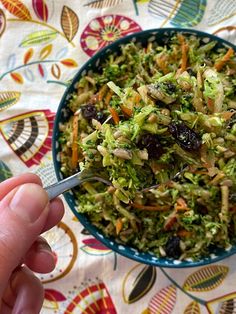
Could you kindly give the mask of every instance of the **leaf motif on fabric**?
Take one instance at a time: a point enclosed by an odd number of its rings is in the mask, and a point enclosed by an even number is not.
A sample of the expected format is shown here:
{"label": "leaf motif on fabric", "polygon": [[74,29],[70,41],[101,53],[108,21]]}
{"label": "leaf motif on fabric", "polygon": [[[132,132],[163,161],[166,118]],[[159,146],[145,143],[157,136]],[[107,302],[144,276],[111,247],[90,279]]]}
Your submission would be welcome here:
{"label": "leaf motif on fabric", "polygon": [[117,314],[114,304],[108,290],[103,282],[100,281],[90,284],[84,288],[81,289],[76,296],[72,299],[70,304],[66,307],[65,313],[77,313],[79,308],[79,313],[102,313]]}
{"label": "leaf motif on fabric", "polygon": [[50,44],[46,46],[41,49],[39,56],[40,56],[40,60],[44,60],[45,59],[50,55],[52,51],[52,46],[53,48],[52,44]]}
{"label": "leaf motif on fabric", "polygon": [[45,22],[47,22],[48,18],[48,8],[46,2],[43,0],[32,0],[32,2],[33,8],[35,13],[39,19]]}
{"label": "leaf motif on fabric", "polygon": [[3,10],[0,9],[0,37],[2,36],[6,28],[6,18]]}
{"label": "leaf motif on fabric", "polygon": [[148,7],[148,12],[153,16],[160,19],[164,20],[162,26],[169,22],[173,25],[177,26],[186,27],[192,27],[200,23],[203,17],[205,11],[206,5],[206,0],[196,0],[174,1],[170,1],[168,6],[164,5],[164,2],[157,0],[150,0]]}
{"label": "leaf motif on fabric", "polygon": [[53,64],[51,67],[51,72],[54,78],[55,77],[56,79],[60,79],[61,73],[60,67],[56,64]]}
{"label": "leaf motif on fabric", "polygon": [[73,59],[71,59],[67,58],[69,59],[64,59],[60,61],[60,63],[67,67],[76,67],[78,66],[77,62]]}
{"label": "leaf motif on fabric", "polygon": [[106,255],[112,253],[112,251],[101,243],[101,242],[94,238],[88,238],[81,241],[85,244],[81,247],[81,250],[85,252],[87,254],[91,255],[95,255],[99,256]]}
{"label": "leaf motif on fabric", "polygon": [[33,82],[35,78],[33,73],[31,69],[27,68],[25,68],[23,74],[24,72],[24,78],[29,81],[32,82]]}
{"label": "leaf motif on fabric", "polygon": [[0,111],[5,109],[15,104],[19,101],[21,94],[20,92],[14,91],[3,91],[5,92],[0,92]]}
{"label": "leaf motif on fabric", "polygon": [[172,285],[170,285],[162,289],[153,297],[149,303],[148,308],[150,314],[161,314],[163,313],[168,314],[172,313],[174,307],[176,302],[176,287]]}
{"label": "leaf motif on fabric", "polygon": [[32,57],[34,53],[34,52],[33,48],[29,48],[24,55],[23,63],[26,64],[29,62]]}
{"label": "leaf motif on fabric", "polygon": [[96,0],[98,1],[94,0],[87,0],[87,3],[86,1],[85,6],[87,6],[98,9],[110,7],[113,7],[122,3],[123,3],[123,0]]}
{"label": "leaf motif on fabric", "polygon": [[5,8],[12,14],[22,20],[32,20],[30,12],[26,6],[19,0],[1,0],[2,3]]}
{"label": "leaf motif on fabric", "polygon": [[2,161],[0,159],[0,182],[2,182],[7,179],[11,177],[12,177],[13,174],[12,173],[8,166]]}
{"label": "leaf motif on fabric", "polygon": [[[235,16],[236,12],[236,4],[235,0],[222,0],[220,1],[216,1],[213,7],[208,14],[208,17],[207,22],[209,26],[214,26],[219,24]],[[230,25],[231,24],[229,21],[228,25]],[[236,23],[234,23],[232,22],[232,25]]]}
{"label": "leaf motif on fabric", "polygon": [[20,44],[20,47],[28,47],[30,46],[39,45],[43,43],[47,43],[52,41],[56,38],[58,34],[56,31],[46,30],[40,30],[42,31],[38,31],[31,33],[24,38]]}
{"label": "leaf motif on fabric", "polygon": [[38,64],[38,69],[39,73],[42,78],[46,79],[47,75],[47,71],[44,65],[42,64]]}
{"label": "leaf motif on fabric", "polygon": [[49,301],[53,301],[62,302],[66,300],[66,297],[60,292],[56,290],[52,289],[45,289],[44,292],[45,290],[44,298]]}
{"label": "leaf motif on fabric", "polygon": [[16,63],[16,54],[12,53],[14,54],[10,54],[7,61],[7,69],[10,70],[14,68]]}
{"label": "leaf motif on fabric", "polygon": [[57,59],[61,59],[65,57],[68,53],[68,47],[67,46],[62,48],[56,53],[55,58]]}
{"label": "leaf motif on fabric", "polygon": [[236,310],[236,292],[221,296],[207,302],[206,306],[208,310],[209,313],[213,314],[217,313],[222,314],[235,314]]}
{"label": "leaf motif on fabric", "polygon": [[212,266],[207,266],[200,269],[189,275],[185,282],[182,288],[188,291],[199,291],[197,292],[208,291],[214,289],[221,284],[223,280],[224,280],[228,273],[229,269],[227,266],[223,265],[210,265]]}
{"label": "leaf motif on fabric", "polygon": [[140,264],[138,264],[133,267],[127,274],[124,279],[122,285],[122,290],[123,298],[124,302],[130,304],[136,302],[149,292],[156,280],[156,268],[151,266],[144,266]]}
{"label": "leaf motif on fabric", "polygon": [[71,42],[77,33],[79,26],[79,19],[77,15],[73,10],[66,6],[64,6],[62,10],[61,17],[61,26],[64,33],[68,41]]}
{"label": "leaf motif on fabric", "polygon": [[199,303],[196,302],[196,301],[192,301],[194,302],[189,303],[187,307],[185,309],[183,314],[199,314],[201,313]]}
{"label": "leaf motif on fabric", "polygon": [[11,78],[17,83],[19,84],[23,84],[24,82],[24,80],[21,74],[17,72],[14,72],[10,73]]}

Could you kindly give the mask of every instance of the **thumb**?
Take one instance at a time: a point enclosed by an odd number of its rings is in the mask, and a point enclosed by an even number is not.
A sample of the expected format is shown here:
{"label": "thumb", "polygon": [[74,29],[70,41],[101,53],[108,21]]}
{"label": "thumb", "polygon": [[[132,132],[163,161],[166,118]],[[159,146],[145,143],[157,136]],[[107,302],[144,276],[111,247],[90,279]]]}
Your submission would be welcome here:
{"label": "thumb", "polygon": [[48,214],[49,206],[49,202],[47,194],[41,186],[32,183],[28,183],[17,187],[5,196],[0,203],[0,279],[1,277],[0,293],[1,297],[13,270],[21,263],[24,256],[44,227]]}

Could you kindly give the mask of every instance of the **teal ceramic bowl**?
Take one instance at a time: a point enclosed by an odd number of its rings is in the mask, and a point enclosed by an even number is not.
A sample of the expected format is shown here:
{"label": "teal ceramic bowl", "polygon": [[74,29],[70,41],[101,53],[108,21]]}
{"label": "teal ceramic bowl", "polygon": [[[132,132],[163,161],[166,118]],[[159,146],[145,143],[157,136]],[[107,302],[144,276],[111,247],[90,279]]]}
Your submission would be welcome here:
{"label": "teal ceramic bowl", "polygon": [[[59,135],[59,122],[65,122],[68,118],[69,112],[67,109],[67,102],[69,97],[75,90],[75,83],[83,76],[87,74],[89,70],[95,70],[108,55],[114,52],[118,52],[120,49],[120,45],[126,44],[132,41],[136,42],[140,42],[145,45],[149,42],[155,41],[161,44],[176,33],[181,32],[184,34],[189,35],[193,34],[201,38],[203,42],[207,42],[210,40],[218,41],[218,46],[224,46],[231,47],[236,51],[236,47],[232,44],[220,38],[197,30],[172,28],[164,28],[162,29],[152,29],[129,35],[118,40],[101,50],[97,53],[84,64],[75,76],[70,85],[65,92],[60,103],[56,116],[54,127],[53,140],[53,158],[56,175],[58,180],[60,180],[64,177],[60,171],[60,145],[58,141]],[[90,223],[86,216],[77,212],[73,191],[70,191],[64,194],[66,200],[70,208],[74,214],[82,224],[96,239],[100,241],[106,246],[112,250],[128,258],[141,263],[148,264],[153,266],[175,268],[182,268],[200,266],[208,264],[227,258],[236,252],[236,246],[232,246],[230,249],[226,250],[219,249],[212,251],[210,255],[197,261],[186,260],[184,261],[175,260],[167,258],[159,258],[151,253],[143,253],[132,247],[117,243],[115,239],[106,237],[94,226]]]}

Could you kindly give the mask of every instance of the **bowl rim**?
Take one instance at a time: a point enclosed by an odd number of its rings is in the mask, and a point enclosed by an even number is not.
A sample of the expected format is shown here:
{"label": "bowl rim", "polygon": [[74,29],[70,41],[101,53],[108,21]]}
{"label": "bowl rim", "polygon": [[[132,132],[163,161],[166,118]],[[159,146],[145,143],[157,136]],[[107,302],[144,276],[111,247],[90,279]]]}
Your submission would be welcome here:
{"label": "bowl rim", "polygon": [[[217,262],[226,258],[236,253],[236,245],[231,247],[229,250],[219,250],[223,253],[217,256],[213,254],[198,261],[186,260],[181,261],[177,260],[162,258],[164,257],[159,258],[150,252],[141,252],[136,249],[124,244],[116,242],[114,238],[104,236],[99,229],[91,224],[85,215],[77,212],[71,201],[72,194],[71,192],[67,192],[63,195],[71,211],[83,226],[85,228],[89,231],[89,233],[106,246],[113,251],[133,261],[156,267],[169,268],[186,268],[203,266]],[[236,52],[236,46],[226,40],[215,35],[198,30],[186,28],[177,28],[169,27],[167,28],[156,28],[148,29],[130,34],[120,38],[98,51],[81,66],[64,92],[57,109],[53,127],[52,146],[52,152],[54,168],[57,180],[61,180],[60,171],[60,163],[57,159],[57,142],[59,131],[58,127],[60,122],[61,114],[62,109],[66,106],[68,96],[74,88],[74,85],[83,74],[83,73],[91,64],[95,64],[98,59],[105,53],[108,53],[113,48],[129,42],[135,37],[151,35],[155,35],[159,33],[164,34],[165,32],[170,33],[184,33],[209,38],[227,47],[232,47]],[[147,261],[145,257],[148,253],[149,258]],[[139,252],[136,256],[135,252]]]}

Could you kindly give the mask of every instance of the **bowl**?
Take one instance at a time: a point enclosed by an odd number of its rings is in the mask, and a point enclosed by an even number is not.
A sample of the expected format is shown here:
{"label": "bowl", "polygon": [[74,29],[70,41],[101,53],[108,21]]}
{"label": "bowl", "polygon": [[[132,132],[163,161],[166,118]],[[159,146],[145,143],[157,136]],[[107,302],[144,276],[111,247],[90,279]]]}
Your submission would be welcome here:
{"label": "bowl", "polygon": [[[203,42],[207,42],[211,40],[217,41],[218,46],[232,47],[235,51],[236,49],[234,45],[218,37],[199,31],[190,29],[168,28],[164,28],[160,29],[151,29],[129,35],[118,40],[107,46],[98,52],[83,65],[73,79],[71,83],[65,92],[58,108],[55,120],[53,136],[53,159],[56,175],[58,180],[60,180],[64,177],[60,171],[60,147],[58,139],[59,137],[59,123],[66,121],[68,116],[68,112],[66,108],[68,99],[71,93],[75,92],[75,83],[90,70],[97,68],[100,63],[111,53],[119,51],[121,45],[131,42],[140,42],[143,44],[154,41],[161,43],[166,39],[179,32],[188,35],[195,35],[201,38]],[[112,250],[124,256],[137,262],[159,267],[182,268],[200,266],[216,262],[230,256],[236,252],[236,245],[226,250],[220,249],[213,250],[209,256],[196,261],[188,260],[179,261],[163,257],[159,258],[151,253],[143,253],[132,247],[118,243],[113,238],[109,238],[104,235],[94,226],[90,223],[86,216],[77,212],[74,195],[72,191],[68,191],[64,196],[71,210],[81,223],[96,239],[100,241],[106,246]]]}

